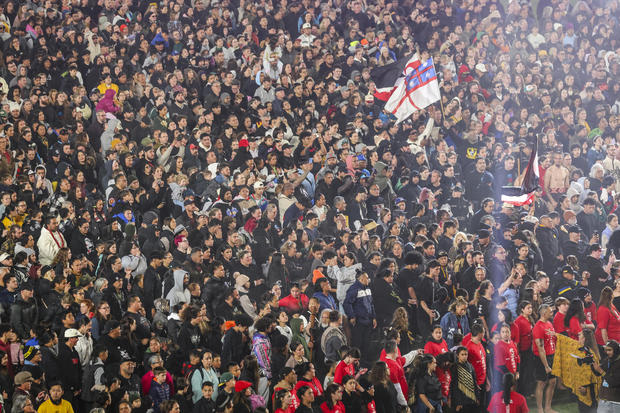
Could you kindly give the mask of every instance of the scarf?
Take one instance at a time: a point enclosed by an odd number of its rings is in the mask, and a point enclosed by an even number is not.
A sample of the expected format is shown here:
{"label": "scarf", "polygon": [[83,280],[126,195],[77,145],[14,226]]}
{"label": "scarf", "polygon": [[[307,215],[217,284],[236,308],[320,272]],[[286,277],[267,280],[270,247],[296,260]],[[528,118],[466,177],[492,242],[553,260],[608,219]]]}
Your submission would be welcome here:
{"label": "scarf", "polygon": [[472,376],[471,371],[462,365],[457,363],[458,387],[458,389],[468,398],[475,402],[476,402],[475,385],[474,380]]}

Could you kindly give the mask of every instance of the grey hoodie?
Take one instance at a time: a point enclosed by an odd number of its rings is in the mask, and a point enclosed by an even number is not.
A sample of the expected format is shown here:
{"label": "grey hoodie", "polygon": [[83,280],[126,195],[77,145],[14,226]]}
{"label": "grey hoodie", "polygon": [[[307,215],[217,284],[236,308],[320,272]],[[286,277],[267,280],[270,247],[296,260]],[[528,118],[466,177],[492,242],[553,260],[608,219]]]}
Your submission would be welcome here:
{"label": "grey hoodie", "polygon": [[184,302],[190,302],[190,294],[188,290],[184,288],[183,282],[185,275],[189,273],[183,269],[178,269],[173,272],[174,286],[169,292],[166,298],[170,303],[171,308],[177,304]]}

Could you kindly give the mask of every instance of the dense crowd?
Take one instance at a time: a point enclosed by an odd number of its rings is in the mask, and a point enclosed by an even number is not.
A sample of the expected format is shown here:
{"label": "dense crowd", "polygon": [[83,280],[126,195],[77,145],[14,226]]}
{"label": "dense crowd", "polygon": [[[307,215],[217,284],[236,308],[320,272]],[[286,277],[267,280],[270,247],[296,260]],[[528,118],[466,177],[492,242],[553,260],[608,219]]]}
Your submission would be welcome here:
{"label": "dense crowd", "polygon": [[[580,412],[620,412],[620,235],[617,209],[620,197],[620,1],[538,0],[534,9],[529,1],[247,0],[67,0],[1,1],[0,7],[0,412],[349,413],[528,412],[526,397],[539,413],[552,413],[556,387],[571,397]],[[372,70],[417,53],[423,61],[434,58],[442,100],[398,124],[375,97]],[[501,186],[519,186],[537,144],[540,184],[533,204],[521,207],[500,202]],[[588,366],[585,375],[557,376],[553,357],[561,334],[580,344],[573,355]]]}

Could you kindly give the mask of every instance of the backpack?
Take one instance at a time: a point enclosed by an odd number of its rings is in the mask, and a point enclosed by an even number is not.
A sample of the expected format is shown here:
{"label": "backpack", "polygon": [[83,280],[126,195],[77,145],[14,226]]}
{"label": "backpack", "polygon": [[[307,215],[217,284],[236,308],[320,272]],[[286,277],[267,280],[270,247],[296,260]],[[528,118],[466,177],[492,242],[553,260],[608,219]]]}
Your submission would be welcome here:
{"label": "backpack", "polygon": [[190,385],[191,385],[191,381],[193,376],[196,371],[200,374],[201,384],[204,382],[204,375],[202,369],[200,365],[194,366],[188,364],[184,364],[183,368],[184,376]]}

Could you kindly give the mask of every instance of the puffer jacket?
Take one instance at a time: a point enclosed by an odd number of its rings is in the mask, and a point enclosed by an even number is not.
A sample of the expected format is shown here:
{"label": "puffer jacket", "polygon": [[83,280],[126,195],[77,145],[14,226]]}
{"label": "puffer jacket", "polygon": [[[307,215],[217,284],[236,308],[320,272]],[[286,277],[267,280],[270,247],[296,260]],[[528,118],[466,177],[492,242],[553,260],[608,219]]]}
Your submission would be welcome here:
{"label": "puffer jacket", "polygon": [[30,329],[34,326],[38,325],[39,317],[39,309],[36,300],[33,298],[28,301],[23,300],[18,294],[16,302],[12,305],[10,323],[12,327],[21,339],[26,339],[30,338]]}

